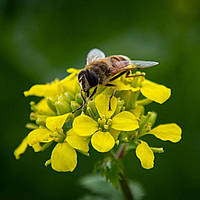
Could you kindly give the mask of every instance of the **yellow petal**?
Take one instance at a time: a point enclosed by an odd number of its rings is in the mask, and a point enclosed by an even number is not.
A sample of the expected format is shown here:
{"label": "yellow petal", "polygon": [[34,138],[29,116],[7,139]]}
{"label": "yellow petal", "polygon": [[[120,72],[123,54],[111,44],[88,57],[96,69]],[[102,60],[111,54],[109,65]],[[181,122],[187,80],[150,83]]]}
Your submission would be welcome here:
{"label": "yellow petal", "polygon": [[32,145],[32,147],[35,153],[36,152],[39,152],[44,149],[42,147],[40,144],[41,143],[35,143],[37,144]]}
{"label": "yellow petal", "polygon": [[77,74],[82,70],[74,68],[69,68],[66,70],[68,73]]}
{"label": "yellow petal", "polygon": [[98,123],[94,120],[88,116],[86,115],[82,115],[77,117],[76,117],[73,122],[73,130],[75,131],[77,135],[82,136],[89,136],[93,134],[94,132],[98,130]]}
{"label": "yellow petal", "polygon": [[99,114],[101,117],[102,118],[104,116],[108,119],[113,115],[116,109],[117,105],[117,98],[113,96],[111,100],[111,110],[109,110],[109,107],[110,95],[101,94],[99,95],[95,98],[95,104]]}
{"label": "yellow petal", "polygon": [[65,172],[70,171],[72,172],[75,168],[77,164],[77,155],[75,150],[67,143],[58,143],[54,148],[51,155],[51,165],[53,169],[59,172]]}
{"label": "yellow petal", "polygon": [[28,134],[28,138],[27,141],[30,146],[32,146],[38,143],[43,142],[45,143],[48,142],[52,141],[53,139],[51,136],[51,131],[47,130],[49,129],[41,128],[37,128],[39,129],[36,129],[32,131]]}
{"label": "yellow petal", "polygon": [[76,74],[72,74],[68,76],[67,77],[60,81],[59,86],[64,89],[64,90],[69,92],[69,91],[73,94],[75,92],[79,85],[78,81],[77,76],[74,75]]}
{"label": "yellow petal", "polygon": [[170,96],[171,94],[171,90],[168,88],[162,85],[152,82],[148,80],[144,80],[142,83],[141,93],[146,97],[151,100],[161,104],[165,102]]}
{"label": "yellow petal", "polygon": [[181,137],[182,130],[181,129],[178,125],[174,123],[169,123],[171,124],[163,124],[156,127],[149,132],[151,134],[152,134],[158,138],[164,141],[168,140],[175,143],[179,141],[180,141]]}
{"label": "yellow petal", "polygon": [[100,152],[107,152],[111,150],[114,146],[115,145],[115,141],[112,135],[108,132],[101,132],[99,131],[97,132],[93,135],[91,139],[91,143],[94,148],[95,149]]}
{"label": "yellow petal", "polygon": [[118,130],[128,131],[137,130],[135,129],[139,128],[138,122],[135,116],[135,115],[130,112],[126,111],[124,111],[120,113],[113,117],[112,122],[111,128],[112,126],[112,128]]}
{"label": "yellow petal", "polygon": [[37,111],[39,114],[48,115],[55,115],[55,114],[49,107],[47,103],[47,101],[45,98],[38,102],[36,106],[37,107]]}
{"label": "yellow petal", "polygon": [[15,158],[18,159],[19,159],[21,154],[23,154],[26,150],[28,146],[27,140],[28,142],[27,137],[25,137],[19,146],[15,149],[14,154]]}
{"label": "yellow petal", "polygon": [[89,150],[89,138],[87,137],[82,136],[78,136],[73,129],[71,129],[67,132],[67,136],[65,140],[67,142],[74,148],[84,152],[88,152]]}
{"label": "yellow petal", "polygon": [[47,128],[51,130],[52,131],[57,131],[61,129],[62,129],[63,126],[66,121],[70,118],[71,114],[72,113],[68,113],[63,115],[57,116],[48,117],[46,120],[46,124]]}
{"label": "yellow petal", "polygon": [[142,141],[141,142],[137,147],[136,150],[136,155],[139,159],[143,168],[148,169],[149,169],[153,168],[154,164],[154,155],[151,149],[146,142]]}
{"label": "yellow petal", "polygon": [[56,80],[55,81],[49,84],[50,83],[46,84],[39,84],[32,86],[29,90],[24,92],[24,95],[27,96],[32,96],[47,97],[56,96],[60,91],[59,92],[58,82],[60,81]]}

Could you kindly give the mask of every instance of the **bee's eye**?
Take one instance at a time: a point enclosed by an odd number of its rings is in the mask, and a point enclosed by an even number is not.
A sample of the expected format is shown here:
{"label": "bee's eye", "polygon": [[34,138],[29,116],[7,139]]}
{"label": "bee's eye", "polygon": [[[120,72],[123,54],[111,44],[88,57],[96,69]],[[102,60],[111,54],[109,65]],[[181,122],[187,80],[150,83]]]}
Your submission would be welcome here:
{"label": "bee's eye", "polygon": [[93,87],[97,85],[98,83],[98,77],[95,73],[88,70],[86,70],[86,77],[88,82],[91,87]]}
{"label": "bee's eye", "polygon": [[78,75],[78,81],[80,82],[83,78],[86,73],[86,71],[82,70],[84,71],[80,71]]}
{"label": "bee's eye", "polygon": [[97,85],[98,83],[98,76],[94,73],[88,70],[85,70],[81,71],[78,75],[78,79],[79,83],[81,83],[83,89],[83,85],[84,86],[86,87],[87,84],[85,83],[88,83],[88,87],[87,87],[88,89],[93,87]]}

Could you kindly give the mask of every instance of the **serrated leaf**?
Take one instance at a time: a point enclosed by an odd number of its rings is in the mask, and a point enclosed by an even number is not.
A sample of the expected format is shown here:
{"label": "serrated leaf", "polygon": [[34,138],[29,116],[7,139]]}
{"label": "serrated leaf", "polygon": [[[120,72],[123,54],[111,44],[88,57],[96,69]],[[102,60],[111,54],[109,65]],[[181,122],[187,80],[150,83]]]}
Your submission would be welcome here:
{"label": "serrated leaf", "polygon": [[116,188],[118,188],[120,179],[120,173],[122,173],[122,165],[121,161],[117,160],[114,158],[110,157],[107,157],[101,161],[99,161],[95,166],[94,172],[95,170],[95,172],[99,171],[101,175],[105,177],[107,182],[109,182]]}

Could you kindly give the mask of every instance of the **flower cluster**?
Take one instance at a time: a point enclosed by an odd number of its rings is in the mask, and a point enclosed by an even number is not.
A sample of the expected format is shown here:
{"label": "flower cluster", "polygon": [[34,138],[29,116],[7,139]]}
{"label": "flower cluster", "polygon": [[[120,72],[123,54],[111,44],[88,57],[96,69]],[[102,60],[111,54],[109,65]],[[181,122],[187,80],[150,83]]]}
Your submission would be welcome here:
{"label": "flower cluster", "polygon": [[77,151],[85,155],[89,155],[89,148],[92,147],[99,152],[117,151],[121,144],[125,144],[136,151],[136,155],[140,161],[143,168],[148,169],[153,168],[154,164],[154,152],[163,152],[162,148],[151,147],[142,139],[145,135],[150,134],[164,141],[178,142],[181,138],[181,129],[176,123],[163,124],[153,127],[157,116],[156,112],[145,112],[144,107],[153,101],[162,104],[170,97],[171,93],[170,89],[162,85],[150,81],[145,78],[145,74],[140,72],[136,72],[134,77],[126,78],[123,76],[114,81],[117,87],[114,95],[111,99],[111,110],[109,110],[109,103],[111,95],[113,91],[112,87],[99,86],[97,93],[87,104],[83,109],[72,114],[72,111],[79,107],[82,103],[79,85],[77,79],[78,70],[74,69],[70,69],[67,71],[71,74],[62,80],[56,80],[51,83],[45,84],[35,85],[28,90],[24,92],[24,96],[37,96],[42,98],[37,103],[33,102],[30,103],[31,109],[30,119],[35,123],[28,123],[27,128],[32,129],[19,146],[15,149],[14,154],[17,160],[23,154],[28,146],[32,147],[35,152],[43,151],[51,145],[54,145],[54,147],[49,160],[46,161],[45,165],[51,164],[52,168],[57,171],[61,171],[65,172],[74,170],[77,164]]}

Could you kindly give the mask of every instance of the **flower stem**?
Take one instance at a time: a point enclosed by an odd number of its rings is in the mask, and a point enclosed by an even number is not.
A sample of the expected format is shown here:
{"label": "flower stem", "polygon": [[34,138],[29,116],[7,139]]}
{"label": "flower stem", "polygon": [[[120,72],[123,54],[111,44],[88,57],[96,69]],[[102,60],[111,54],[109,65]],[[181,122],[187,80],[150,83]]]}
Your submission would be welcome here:
{"label": "flower stem", "polygon": [[[120,175],[121,181],[120,179],[120,184],[121,188],[126,200],[135,200],[134,196],[132,192],[128,183],[128,181],[125,175],[124,170]],[[125,154],[126,144],[122,144],[119,149],[117,153],[116,152],[116,157],[118,160],[122,160]]]}
{"label": "flower stem", "polygon": [[121,188],[126,199],[127,200],[135,200],[135,199],[132,193],[127,180],[124,174],[122,172],[120,175],[121,178],[120,183]]}

